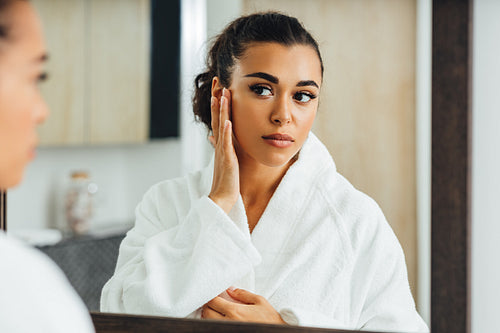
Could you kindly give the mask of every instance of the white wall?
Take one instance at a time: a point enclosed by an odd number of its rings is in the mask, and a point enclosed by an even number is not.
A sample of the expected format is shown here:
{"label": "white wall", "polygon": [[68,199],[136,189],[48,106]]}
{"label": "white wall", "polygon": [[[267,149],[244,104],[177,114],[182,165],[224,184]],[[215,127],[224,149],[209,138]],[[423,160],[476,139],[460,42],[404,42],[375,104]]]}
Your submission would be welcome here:
{"label": "white wall", "polygon": [[9,230],[14,231],[21,229],[52,227],[61,225],[62,213],[61,201],[64,193],[65,184],[72,170],[85,170],[89,172],[92,180],[100,187],[95,197],[96,209],[96,216],[92,226],[97,228],[115,224],[127,224],[133,221],[135,207],[146,190],[155,183],[167,178],[175,177],[181,174],[181,167],[179,162],[181,157],[181,147],[179,139],[171,139],[139,145],[96,147],[38,148],[36,159],[27,167],[22,185],[8,192],[8,205],[7,214]]}
{"label": "white wall", "polygon": [[209,40],[220,33],[224,29],[227,24],[238,17],[242,14],[242,0],[207,0],[207,35]]}
{"label": "white wall", "polygon": [[499,173],[500,169],[500,58],[500,1],[494,0],[475,0],[473,10],[474,14],[473,39],[473,79],[472,176],[472,292],[472,332],[476,333],[489,332],[498,332],[498,314],[500,294],[500,266],[498,257],[500,253],[500,179]]}
{"label": "white wall", "polygon": [[183,0],[181,3],[181,83],[181,125],[182,151],[185,152],[182,156],[182,170],[188,172],[197,170],[203,167],[208,162],[210,155],[210,146],[207,140],[207,133],[203,125],[195,122],[192,110],[192,103],[191,99],[194,91],[193,83],[195,78],[204,68],[205,44],[207,33],[207,5],[206,0]]}

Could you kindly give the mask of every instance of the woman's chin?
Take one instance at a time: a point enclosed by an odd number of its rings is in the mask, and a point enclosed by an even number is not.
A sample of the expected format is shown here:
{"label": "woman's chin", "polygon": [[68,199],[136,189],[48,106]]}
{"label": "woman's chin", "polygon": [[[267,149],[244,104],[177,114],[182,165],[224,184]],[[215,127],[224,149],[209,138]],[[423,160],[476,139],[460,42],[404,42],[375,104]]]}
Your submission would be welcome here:
{"label": "woman's chin", "polygon": [[253,161],[251,164],[256,162],[259,164],[269,167],[277,168],[282,167],[289,165],[291,161],[295,160],[297,152],[292,149],[284,149],[280,151],[269,151],[269,149],[253,151],[248,153],[241,148],[237,150],[238,160],[243,161],[248,160],[248,162]]}
{"label": "woman's chin", "polygon": [[15,187],[21,183],[23,177],[23,173],[18,173],[20,174],[12,174],[5,178],[0,178],[0,190],[4,190],[11,189]]}
{"label": "woman's chin", "polygon": [[7,177],[1,179],[2,183],[0,184],[0,188],[7,189],[13,188],[20,184],[24,177],[25,169],[29,161],[25,160],[18,159],[17,162],[12,164],[7,168],[8,172],[6,172]]}
{"label": "woman's chin", "polygon": [[263,157],[260,161],[262,165],[263,164],[269,167],[282,167],[288,165],[293,159],[295,155],[295,154],[290,156],[288,153],[287,155],[281,154],[276,154],[273,156],[267,156]]}

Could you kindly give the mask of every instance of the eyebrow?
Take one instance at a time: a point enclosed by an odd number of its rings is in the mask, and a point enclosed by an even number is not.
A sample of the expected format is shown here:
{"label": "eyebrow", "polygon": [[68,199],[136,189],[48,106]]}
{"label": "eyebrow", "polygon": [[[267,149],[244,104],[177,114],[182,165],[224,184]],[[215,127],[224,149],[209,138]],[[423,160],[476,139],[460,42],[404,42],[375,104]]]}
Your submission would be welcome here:
{"label": "eyebrow", "polygon": [[[245,77],[256,77],[264,79],[272,83],[277,84],[279,83],[279,79],[277,77],[267,73],[261,72],[255,72],[257,73],[253,73],[245,75]],[[299,81],[296,85],[297,87],[310,86],[314,86],[317,88],[319,88],[318,84],[313,80],[301,80],[303,81]]]}
{"label": "eyebrow", "polygon": [[319,89],[319,87],[317,83],[315,81],[311,80],[305,80],[303,81],[299,81],[296,86],[298,87],[309,86],[314,86]]}
{"label": "eyebrow", "polygon": [[261,72],[255,72],[257,73],[253,73],[245,75],[245,77],[256,77],[264,79],[271,82],[272,83],[276,84],[280,81],[279,80],[277,77],[267,73]]}

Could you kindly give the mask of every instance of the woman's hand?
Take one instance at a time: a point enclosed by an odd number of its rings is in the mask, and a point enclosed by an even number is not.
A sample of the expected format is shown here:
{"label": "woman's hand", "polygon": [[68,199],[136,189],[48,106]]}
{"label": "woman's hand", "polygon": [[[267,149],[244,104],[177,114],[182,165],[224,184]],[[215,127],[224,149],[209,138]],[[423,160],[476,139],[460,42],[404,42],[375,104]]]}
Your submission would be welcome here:
{"label": "woman's hand", "polygon": [[283,320],[280,315],[270,304],[265,298],[242,289],[236,289],[234,290],[228,289],[227,292],[230,296],[238,302],[229,301],[219,296],[216,297],[203,306],[202,313],[202,318],[210,319],[227,320],[276,324],[287,324]]}
{"label": "woman's hand", "polygon": [[209,137],[210,142],[212,143],[215,149],[215,157],[213,181],[211,191],[208,197],[213,201],[228,214],[238,199],[240,190],[239,185],[239,168],[238,161],[233,144],[233,137],[232,124],[230,120],[230,104],[231,96],[229,90],[224,88],[222,92],[222,96],[219,103],[216,97],[211,96],[211,114],[212,120],[211,122],[213,135]]}

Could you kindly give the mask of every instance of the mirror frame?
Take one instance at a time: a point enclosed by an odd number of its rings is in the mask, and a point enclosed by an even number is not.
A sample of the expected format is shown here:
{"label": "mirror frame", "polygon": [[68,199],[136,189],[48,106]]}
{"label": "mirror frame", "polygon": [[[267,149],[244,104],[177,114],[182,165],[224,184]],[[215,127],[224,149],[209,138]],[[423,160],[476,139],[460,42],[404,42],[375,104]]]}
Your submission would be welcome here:
{"label": "mirror frame", "polygon": [[431,332],[448,332],[471,333],[471,289],[470,285],[471,269],[471,220],[472,100],[473,4],[473,0],[433,0],[432,37],[432,134],[431,245]]}
{"label": "mirror frame", "polygon": [[[472,14],[473,0],[434,0],[432,8],[432,137],[431,246],[431,332],[471,333],[470,267],[471,199],[471,166],[472,72],[472,37],[473,19]],[[339,330],[246,323],[213,321],[91,312],[91,316],[97,332],[129,332],[144,331],[153,333],[171,330],[178,332],[251,332],[288,333],[299,332],[353,332],[349,330]],[[6,230],[6,193],[0,190],[0,228]]]}

